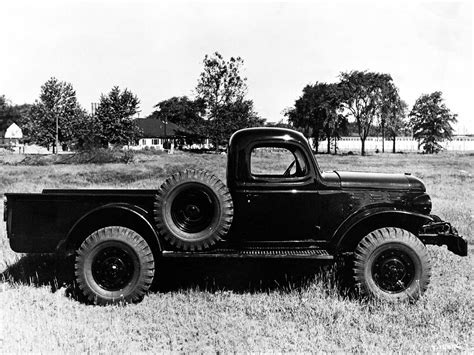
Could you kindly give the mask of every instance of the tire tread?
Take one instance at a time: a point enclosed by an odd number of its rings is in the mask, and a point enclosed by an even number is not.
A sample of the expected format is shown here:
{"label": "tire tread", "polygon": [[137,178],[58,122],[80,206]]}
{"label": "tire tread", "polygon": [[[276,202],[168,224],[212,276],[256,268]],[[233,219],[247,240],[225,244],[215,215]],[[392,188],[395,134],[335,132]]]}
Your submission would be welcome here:
{"label": "tire tread", "polygon": [[[223,238],[228,232],[231,226],[233,218],[233,205],[232,198],[229,191],[223,182],[215,175],[205,170],[187,169],[186,170],[175,173],[163,182],[155,197],[154,206],[154,219],[156,227],[160,235],[170,244],[178,249],[188,251],[200,251],[210,248]],[[162,213],[164,207],[167,201],[167,196],[176,186],[189,182],[196,182],[201,183],[209,187],[217,197],[220,205],[221,213],[218,225],[206,238],[196,241],[183,240],[169,229]]]}
{"label": "tire tread", "polygon": [[[362,295],[385,299],[391,301],[395,301],[411,299],[415,299],[425,292],[429,284],[431,273],[431,265],[429,255],[427,250],[423,243],[414,235],[408,231],[400,228],[392,227],[384,227],[371,232],[364,237],[359,243],[354,252],[353,275],[356,287]],[[421,280],[414,280],[414,282],[418,282],[419,288],[416,293],[404,293],[388,294],[380,290],[376,290],[372,289],[368,282],[365,268],[367,261],[372,253],[379,247],[387,243],[394,243],[394,242],[402,244],[412,249],[418,256],[422,265],[421,276]]]}
{"label": "tire tread", "polygon": [[[90,234],[82,243],[76,252],[75,271],[76,281],[79,289],[84,297],[91,303],[102,305],[110,304],[134,302],[141,300],[149,289],[152,283],[155,272],[155,263],[153,253],[147,242],[138,234],[132,230],[121,226],[109,226],[98,230]],[[135,287],[128,294],[118,298],[114,298],[106,297],[95,292],[93,287],[90,286],[90,281],[87,276],[91,270],[84,270],[84,266],[86,259],[91,251],[95,248],[100,247],[100,244],[110,240],[119,240],[125,243],[136,252],[140,263],[140,268],[137,282]]]}

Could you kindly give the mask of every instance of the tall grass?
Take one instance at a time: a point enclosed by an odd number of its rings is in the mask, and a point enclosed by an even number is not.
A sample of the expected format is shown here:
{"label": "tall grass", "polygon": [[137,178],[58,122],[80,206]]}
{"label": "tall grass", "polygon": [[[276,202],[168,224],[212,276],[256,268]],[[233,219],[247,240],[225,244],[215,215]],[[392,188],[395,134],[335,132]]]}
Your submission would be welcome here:
{"label": "tall grass", "polygon": [[[474,257],[459,258],[441,247],[428,247],[434,264],[432,281],[426,294],[415,304],[388,304],[354,298],[339,288],[330,267],[321,267],[313,262],[205,261],[173,261],[158,263],[155,289],[138,305],[100,307],[87,306],[74,300],[74,289],[71,284],[72,274],[69,262],[50,255],[17,255],[10,250],[3,221],[0,225],[0,328],[0,352],[139,352],[174,351],[178,352],[293,351],[394,352],[473,352]],[[17,165],[11,162],[0,166],[0,195],[6,192],[39,192],[44,188],[157,188],[169,174],[184,168],[203,168],[214,172],[224,180],[226,157],[222,155],[136,155],[132,163],[88,164]],[[473,158],[466,154],[444,154],[436,156],[413,155],[345,156],[317,156],[320,166],[326,170],[349,170],[391,172],[410,172],[424,179],[433,201],[433,212],[452,222],[470,242],[470,250],[474,242],[474,209]],[[279,164],[268,160],[270,166]],[[0,217],[4,211],[0,205]]]}

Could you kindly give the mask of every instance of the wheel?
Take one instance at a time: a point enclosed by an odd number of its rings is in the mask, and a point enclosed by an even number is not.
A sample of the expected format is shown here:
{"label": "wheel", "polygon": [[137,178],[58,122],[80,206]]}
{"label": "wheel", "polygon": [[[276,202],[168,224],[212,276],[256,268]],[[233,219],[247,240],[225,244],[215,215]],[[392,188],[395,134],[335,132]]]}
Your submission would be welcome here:
{"label": "wheel", "polygon": [[376,230],[364,237],[356,248],[354,256],[354,277],[356,286],[363,295],[392,302],[412,300],[416,300],[426,290],[429,283],[431,272],[430,259],[426,248],[420,240],[411,233],[403,229],[390,227]]}
{"label": "wheel", "polygon": [[154,275],[154,259],[153,254],[147,242],[138,234],[134,231],[124,227],[112,226],[100,229],[94,232],[85,239],[77,251],[75,265],[75,274],[78,287],[87,300],[99,305],[114,304],[122,302],[126,303],[140,301],[151,285]]}
{"label": "wheel", "polygon": [[160,188],[156,197],[154,214],[157,227],[160,233],[169,243],[182,250],[200,250],[208,248],[220,240],[226,235],[231,225],[233,216],[233,205],[231,196],[226,186],[214,175],[204,171],[194,170],[186,170],[173,175],[164,182]]}

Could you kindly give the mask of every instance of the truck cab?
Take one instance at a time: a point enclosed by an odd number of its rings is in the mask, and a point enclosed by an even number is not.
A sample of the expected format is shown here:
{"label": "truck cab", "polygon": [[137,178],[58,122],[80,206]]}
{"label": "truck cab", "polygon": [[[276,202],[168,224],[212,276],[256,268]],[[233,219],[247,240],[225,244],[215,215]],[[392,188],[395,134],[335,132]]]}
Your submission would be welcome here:
{"label": "truck cab", "polygon": [[[320,192],[326,185],[306,139],[299,132],[280,129],[261,129],[256,128],[242,130],[233,135],[229,144],[227,171],[227,184],[234,202],[234,222],[229,238],[248,240],[286,241],[291,240],[319,240],[323,237],[320,232]],[[268,165],[268,158],[274,163]]]}

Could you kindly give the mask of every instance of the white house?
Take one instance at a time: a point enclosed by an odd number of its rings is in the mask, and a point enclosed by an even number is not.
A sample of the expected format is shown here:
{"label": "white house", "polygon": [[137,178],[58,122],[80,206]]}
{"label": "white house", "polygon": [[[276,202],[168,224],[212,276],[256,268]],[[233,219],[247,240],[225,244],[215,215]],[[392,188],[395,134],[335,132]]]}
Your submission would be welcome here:
{"label": "white house", "polygon": [[23,138],[23,134],[21,129],[16,123],[12,123],[6,130],[4,136],[4,143],[10,145],[15,146],[19,145],[19,141]]}
{"label": "white house", "polygon": [[131,145],[127,148],[135,150],[138,149],[146,149],[148,148],[160,150],[168,149],[173,150],[177,147],[183,145],[186,138],[189,134],[187,131],[171,122],[163,122],[162,120],[153,118],[147,118],[141,119],[139,118],[135,120],[142,133],[135,145]]}

